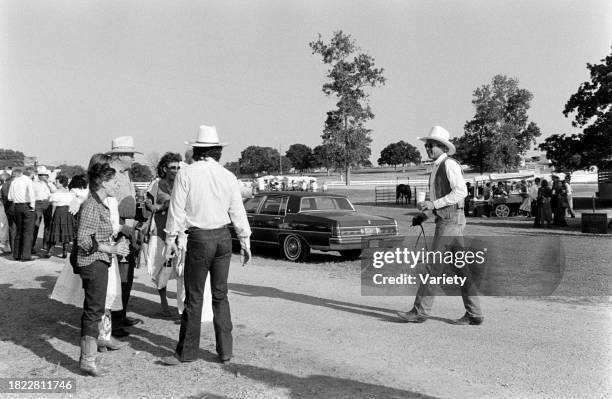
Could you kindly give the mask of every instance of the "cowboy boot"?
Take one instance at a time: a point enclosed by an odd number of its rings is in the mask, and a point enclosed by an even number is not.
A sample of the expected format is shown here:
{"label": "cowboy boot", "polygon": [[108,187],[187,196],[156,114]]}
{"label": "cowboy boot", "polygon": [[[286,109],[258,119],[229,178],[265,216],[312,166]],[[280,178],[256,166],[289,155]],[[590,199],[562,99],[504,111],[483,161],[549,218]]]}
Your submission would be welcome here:
{"label": "cowboy boot", "polygon": [[81,349],[81,354],[79,364],[80,369],[87,374],[95,377],[104,375],[105,371],[98,365],[96,361],[97,353],[97,347],[96,338],[88,336],[83,336],[80,343]]}
{"label": "cowboy boot", "polygon": [[107,308],[101,319],[98,323],[99,335],[97,341],[98,351],[102,352],[106,352],[108,350],[117,350],[122,348],[128,345],[128,343],[114,340],[111,333],[112,329],[111,311]]}

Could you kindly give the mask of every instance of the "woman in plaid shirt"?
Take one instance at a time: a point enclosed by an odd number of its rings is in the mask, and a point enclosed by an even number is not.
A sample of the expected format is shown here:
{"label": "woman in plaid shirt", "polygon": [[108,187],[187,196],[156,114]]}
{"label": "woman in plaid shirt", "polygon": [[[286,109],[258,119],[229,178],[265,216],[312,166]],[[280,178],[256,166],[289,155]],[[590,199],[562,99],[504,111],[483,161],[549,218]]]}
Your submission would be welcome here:
{"label": "woman in plaid shirt", "polygon": [[77,236],[78,250],[77,262],[79,267],[85,296],[81,321],[81,348],[80,367],[85,373],[95,376],[102,375],[102,370],[96,365],[97,347],[97,340],[99,333],[98,324],[104,313],[108,278],[108,270],[113,254],[124,256],[129,253],[129,246],[125,240],[115,244],[112,240],[113,228],[111,222],[109,209],[103,203],[105,198],[115,196],[118,187],[115,170],[106,163],[98,163],[91,165],[88,173],[91,196],[82,204]]}

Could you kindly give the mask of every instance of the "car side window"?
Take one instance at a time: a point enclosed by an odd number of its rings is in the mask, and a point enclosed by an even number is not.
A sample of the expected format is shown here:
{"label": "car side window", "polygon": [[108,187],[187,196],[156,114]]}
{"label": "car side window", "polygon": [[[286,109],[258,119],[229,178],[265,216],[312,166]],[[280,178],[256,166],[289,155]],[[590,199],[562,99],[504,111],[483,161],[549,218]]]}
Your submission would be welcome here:
{"label": "car side window", "polygon": [[264,202],[260,211],[260,214],[271,215],[276,215],[280,214],[281,204],[283,197],[271,196],[266,198]]}
{"label": "car side window", "polygon": [[255,197],[248,199],[244,204],[245,209],[246,213],[254,213],[257,211],[258,207],[261,202],[263,197],[261,196],[255,196]]}

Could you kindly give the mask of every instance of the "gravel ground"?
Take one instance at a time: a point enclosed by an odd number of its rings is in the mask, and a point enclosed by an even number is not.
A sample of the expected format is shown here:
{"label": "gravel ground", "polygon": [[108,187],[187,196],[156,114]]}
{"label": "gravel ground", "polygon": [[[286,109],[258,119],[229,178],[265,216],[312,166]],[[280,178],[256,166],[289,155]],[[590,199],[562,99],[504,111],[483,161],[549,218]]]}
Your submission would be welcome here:
{"label": "gravel ground", "polygon": [[[556,235],[563,242],[567,261],[564,278],[554,297],[482,297],[486,323],[480,326],[454,326],[447,322],[464,314],[459,297],[437,297],[433,318],[423,324],[399,324],[394,311],[410,309],[413,297],[367,297],[360,294],[360,261],[342,262],[336,254],[314,253],[310,262],[301,265],[283,261],[274,251],[256,250],[253,263],[243,269],[234,257],[230,275],[230,293],[235,341],[235,360],[227,367],[216,362],[212,323],[203,323],[200,360],[172,368],[160,364],[158,358],[173,352],[180,327],[172,320],[158,318],[158,298],[144,270],[137,270],[130,315],[142,319],[144,323],[131,328],[130,348],[100,355],[112,372],[105,378],[83,377],[78,371],[80,309],[48,299],[64,260],[40,259],[30,263],[17,263],[6,257],[0,258],[0,338],[0,352],[5,354],[0,362],[0,377],[74,377],[77,383],[77,395],[46,395],[52,397],[115,398],[334,398],[459,398],[607,398],[612,396],[612,310],[610,296],[612,246],[609,236],[582,235],[573,219],[569,228],[561,230],[533,229],[527,219],[469,219],[466,234],[537,237]],[[409,225],[412,209],[359,206],[361,211],[398,217],[402,234],[418,234]],[[433,223],[424,225],[427,235],[433,234]],[[599,289],[604,296],[583,296]],[[14,397],[44,397],[40,395],[18,394]],[[175,283],[168,287],[173,295]]]}

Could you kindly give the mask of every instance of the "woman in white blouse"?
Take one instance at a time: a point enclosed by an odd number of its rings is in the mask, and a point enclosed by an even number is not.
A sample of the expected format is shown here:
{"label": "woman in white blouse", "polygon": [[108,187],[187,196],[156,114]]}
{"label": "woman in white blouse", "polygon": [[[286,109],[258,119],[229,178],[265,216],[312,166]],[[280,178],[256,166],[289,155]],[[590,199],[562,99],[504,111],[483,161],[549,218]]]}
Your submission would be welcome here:
{"label": "woman in white blouse", "polygon": [[52,205],[52,221],[49,233],[49,243],[48,241],[49,251],[48,253],[49,257],[55,244],[62,244],[62,258],[66,258],[68,246],[73,240],[74,236],[74,222],[73,217],[69,210],[70,203],[74,200],[74,194],[68,190],[68,178],[64,175],[59,175],[56,180],[58,185],[57,189],[50,197],[50,201]]}

